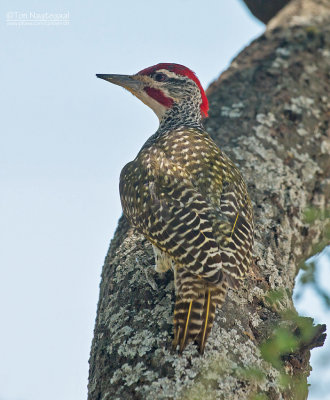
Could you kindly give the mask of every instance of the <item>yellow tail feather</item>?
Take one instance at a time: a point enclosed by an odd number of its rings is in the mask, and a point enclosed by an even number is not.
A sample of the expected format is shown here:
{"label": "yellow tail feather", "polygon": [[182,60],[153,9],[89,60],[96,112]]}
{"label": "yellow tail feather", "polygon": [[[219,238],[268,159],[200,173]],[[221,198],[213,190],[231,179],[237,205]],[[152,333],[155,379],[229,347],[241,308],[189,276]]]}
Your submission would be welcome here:
{"label": "yellow tail feather", "polygon": [[[187,337],[188,328],[190,319],[191,312],[193,301],[190,301],[189,306],[188,312],[187,314],[185,326],[184,333],[181,345],[180,344],[180,351],[184,350],[183,349],[184,348]],[[183,347],[182,349],[181,348],[182,347]]]}
{"label": "yellow tail feather", "polygon": [[208,323],[210,309],[211,297],[211,291],[212,290],[208,289],[207,294],[206,309],[206,313],[204,326],[202,338],[200,345],[200,349],[204,349],[206,340],[206,335]]}
{"label": "yellow tail feather", "polygon": [[200,332],[202,326],[202,322],[201,318],[203,310],[204,304],[204,293],[202,293],[197,299],[188,301],[180,297],[177,298],[175,306],[174,315],[174,334],[173,347],[177,347],[179,344],[179,352],[181,353],[189,342],[194,341]]}

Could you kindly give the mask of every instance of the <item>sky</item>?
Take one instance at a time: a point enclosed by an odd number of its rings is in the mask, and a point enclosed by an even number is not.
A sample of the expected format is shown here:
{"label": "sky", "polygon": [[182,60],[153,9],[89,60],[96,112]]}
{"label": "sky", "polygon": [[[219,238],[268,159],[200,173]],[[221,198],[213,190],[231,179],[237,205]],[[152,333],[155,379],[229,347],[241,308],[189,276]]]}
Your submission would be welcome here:
{"label": "sky", "polygon": [[[157,129],[158,119],[147,107],[121,88],[113,86],[95,77],[95,73],[111,73],[130,74],[160,62],[177,62],[194,69],[205,88],[229,65],[232,58],[264,30],[263,25],[253,18],[239,0],[227,1],[167,0],[166,4],[150,0],[130,1],[57,1],[3,0],[0,5],[0,65],[1,87],[0,106],[2,111],[0,141],[0,310],[2,323],[0,333],[0,400],[79,400],[87,397],[88,360],[96,313],[101,269],[121,211],[118,189],[119,174],[123,166],[132,159],[145,141]],[[57,19],[58,25],[48,25],[50,18]]]}

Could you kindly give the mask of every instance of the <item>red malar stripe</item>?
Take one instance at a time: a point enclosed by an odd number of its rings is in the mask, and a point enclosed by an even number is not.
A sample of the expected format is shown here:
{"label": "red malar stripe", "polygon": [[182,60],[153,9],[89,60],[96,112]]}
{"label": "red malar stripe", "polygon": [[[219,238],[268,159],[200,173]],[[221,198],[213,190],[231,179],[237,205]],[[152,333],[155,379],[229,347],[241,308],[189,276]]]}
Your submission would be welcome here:
{"label": "red malar stripe", "polygon": [[170,108],[173,104],[173,99],[166,97],[162,91],[154,88],[148,87],[144,87],[145,92],[151,97],[157,101],[161,104],[168,108]]}

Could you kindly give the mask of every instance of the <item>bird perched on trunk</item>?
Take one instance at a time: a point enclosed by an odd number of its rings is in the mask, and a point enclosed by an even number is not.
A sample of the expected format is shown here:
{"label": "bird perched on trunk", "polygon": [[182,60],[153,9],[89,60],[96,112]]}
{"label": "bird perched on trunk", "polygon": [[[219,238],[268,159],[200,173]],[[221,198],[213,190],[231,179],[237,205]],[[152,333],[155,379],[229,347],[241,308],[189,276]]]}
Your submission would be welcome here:
{"label": "bird perched on trunk", "polygon": [[182,64],[162,63],[145,69],[133,75],[96,74],[100,78],[123,87],[141,100],[155,112],[160,122],[158,130],[145,143],[134,160],[123,168],[120,178],[120,193],[123,211],[128,221],[152,243],[156,261],[156,271],[163,272],[172,267],[174,273],[176,300],[174,311],[174,345],[181,353],[189,341],[196,341],[200,354],[204,352],[205,344],[214,321],[216,307],[223,304],[228,286],[236,288],[250,267],[253,241],[253,220],[251,204],[243,178],[234,164],[217,146],[204,129],[202,119],[208,115],[208,101],[200,82],[194,73]]}

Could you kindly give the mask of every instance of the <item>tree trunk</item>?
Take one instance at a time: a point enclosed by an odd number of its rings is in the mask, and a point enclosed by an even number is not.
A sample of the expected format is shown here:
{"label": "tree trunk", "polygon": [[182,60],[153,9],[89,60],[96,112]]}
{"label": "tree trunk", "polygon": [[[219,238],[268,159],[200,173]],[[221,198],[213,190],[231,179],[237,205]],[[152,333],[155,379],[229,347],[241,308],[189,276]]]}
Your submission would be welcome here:
{"label": "tree trunk", "polygon": [[[154,271],[154,261],[151,246],[142,236],[133,231],[122,217],[106,258],[103,269],[96,323],[90,359],[89,400],[142,399],[152,400],[169,399],[303,399],[307,398],[307,377],[310,371],[309,359],[311,348],[323,344],[325,326],[315,328],[313,335],[286,351],[274,338],[274,329],[284,326],[298,338],[300,330],[299,322],[286,317],[285,309],[293,311],[292,293],[299,263],[312,254],[314,244],[323,241],[325,220],[320,217],[329,207],[330,180],[329,176],[330,126],[329,82],[330,40],[330,1],[293,0],[270,21],[266,33],[249,45],[232,63],[230,67],[209,88],[210,115],[205,124],[207,130],[220,147],[236,162],[246,180],[254,207],[256,231],[253,267],[239,291],[230,290],[223,308],[219,310],[203,356],[199,356],[194,345],[189,345],[181,357],[171,350],[174,295],[172,271],[161,276]],[[319,210],[314,219],[303,220],[306,208]],[[269,350],[276,353],[272,359]]]}

